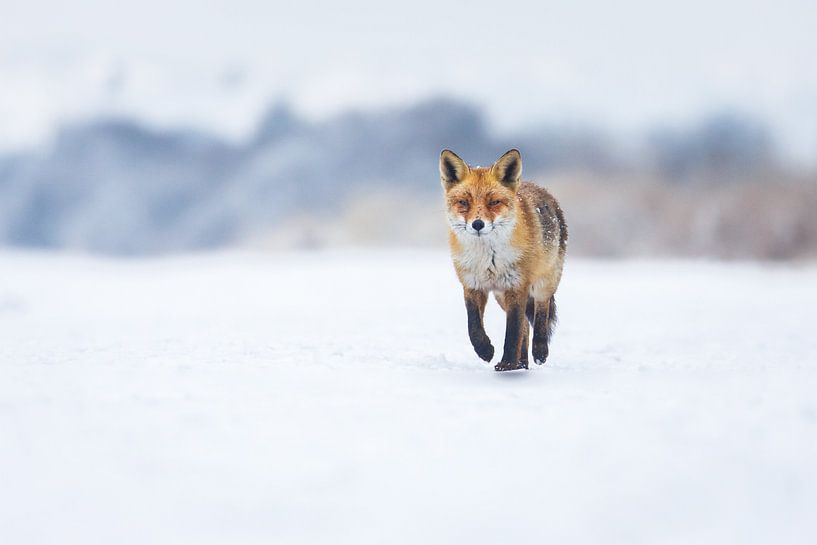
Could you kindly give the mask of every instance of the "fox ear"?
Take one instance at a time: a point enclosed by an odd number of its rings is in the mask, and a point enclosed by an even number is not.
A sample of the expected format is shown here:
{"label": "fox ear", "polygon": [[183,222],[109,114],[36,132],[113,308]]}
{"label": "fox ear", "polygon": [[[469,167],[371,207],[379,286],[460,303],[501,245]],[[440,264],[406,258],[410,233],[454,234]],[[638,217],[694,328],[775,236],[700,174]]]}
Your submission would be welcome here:
{"label": "fox ear", "polygon": [[497,177],[500,182],[509,187],[515,187],[518,183],[521,177],[522,169],[522,162],[520,152],[516,149],[511,149],[498,159],[491,168],[491,172]]}
{"label": "fox ear", "polygon": [[440,174],[443,187],[447,189],[460,182],[469,171],[469,167],[461,158],[451,151],[446,149],[441,152],[439,166]]}

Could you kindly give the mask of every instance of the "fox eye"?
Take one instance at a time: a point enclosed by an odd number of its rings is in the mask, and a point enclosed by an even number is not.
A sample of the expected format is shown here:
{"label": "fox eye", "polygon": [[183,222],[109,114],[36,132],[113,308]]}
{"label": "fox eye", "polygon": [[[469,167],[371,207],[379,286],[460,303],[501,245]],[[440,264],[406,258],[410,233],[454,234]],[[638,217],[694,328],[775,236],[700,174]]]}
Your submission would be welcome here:
{"label": "fox eye", "polygon": [[466,200],[462,199],[461,199],[457,201],[457,203],[458,205],[464,207],[468,206],[468,202]]}
{"label": "fox eye", "polygon": [[489,207],[493,207],[497,206],[502,203],[501,202],[500,200],[493,200],[489,202]]}

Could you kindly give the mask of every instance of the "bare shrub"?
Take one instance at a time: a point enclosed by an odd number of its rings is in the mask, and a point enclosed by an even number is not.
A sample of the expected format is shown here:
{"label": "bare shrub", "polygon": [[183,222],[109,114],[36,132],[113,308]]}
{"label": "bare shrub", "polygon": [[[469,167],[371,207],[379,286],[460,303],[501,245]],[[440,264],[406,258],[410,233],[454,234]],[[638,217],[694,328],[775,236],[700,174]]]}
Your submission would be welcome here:
{"label": "bare shrub", "polygon": [[[782,177],[748,179],[740,183],[716,184],[710,183],[676,184],[659,179],[627,174],[603,176],[597,173],[565,172],[536,178],[556,195],[565,210],[570,231],[569,250],[572,255],[611,257],[651,256],[703,257],[709,258],[783,260],[817,257],[817,180]],[[253,243],[274,248],[307,248],[341,246],[443,246],[447,239],[442,196],[432,190],[420,194],[381,189],[359,193],[335,205],[330,212],[302,213],[290,218]]]}

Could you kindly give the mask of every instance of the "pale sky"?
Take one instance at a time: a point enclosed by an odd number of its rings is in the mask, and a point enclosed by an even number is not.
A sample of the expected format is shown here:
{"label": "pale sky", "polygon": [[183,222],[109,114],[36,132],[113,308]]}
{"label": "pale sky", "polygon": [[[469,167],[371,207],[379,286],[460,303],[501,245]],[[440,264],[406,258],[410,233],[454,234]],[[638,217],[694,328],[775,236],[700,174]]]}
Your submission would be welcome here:
{"label": "pale sky", "polygon": [[347,108],[392,105],[441,93],[465,98],[486,107],[492,122],[502,130],[548,121],[580,121],[631,135],[657,122],[684,123],[720,108],[734,107],[765,117],[779,133],[787,153],[817,163],[817,3],[806,1],[771,1],[695,0],[667,3],[646,0],[538,2],[534,1],[472,2],[459,6],[424,0],[393,5],[380,1],[315,2],[193,1],[144,0],[137,2],[27,0],[23,2],[0,0],[0,149],[27,147],[47,139],[59,122],[101,113],[129,115],[159,126],[193,125],[238,139],[246,135],[271,99],[285,99],[304,114],[317,119]]}

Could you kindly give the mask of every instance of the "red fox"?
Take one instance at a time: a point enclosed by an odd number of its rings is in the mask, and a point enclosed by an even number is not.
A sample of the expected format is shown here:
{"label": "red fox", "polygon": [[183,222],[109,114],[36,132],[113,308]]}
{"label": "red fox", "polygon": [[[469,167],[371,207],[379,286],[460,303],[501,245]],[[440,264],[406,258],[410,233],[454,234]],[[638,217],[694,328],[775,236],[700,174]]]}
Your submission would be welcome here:
{"label": "red fox", "polygon": [[494,292],[496,300],[506,313],[506,330],[503,355],[495,370],[500,371],[528,368],[529,321],[533,329],[532,354],[536,364],[544,364],[548,355],[548,345],[556,319],[555,292],[560,282],[566,250],[567,228],[562,210],[554,197],[545,189],[533,183],[521,181],[522,163],[519,151],[512,149],[499,158],[490,168],[471,167],[449,149],[441,152],[439,168],[446,201],[449,226],[449,244],[456,273],[463,287],[470,340],[478,356],[489,363],[493,357],[494,349],[484,329],[483,316],[489,292]]}

